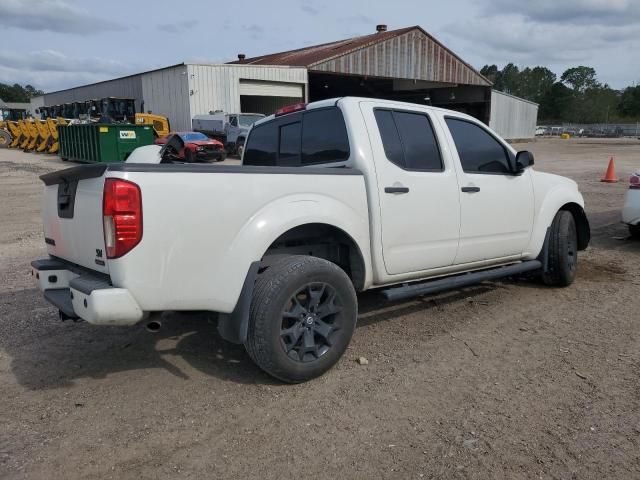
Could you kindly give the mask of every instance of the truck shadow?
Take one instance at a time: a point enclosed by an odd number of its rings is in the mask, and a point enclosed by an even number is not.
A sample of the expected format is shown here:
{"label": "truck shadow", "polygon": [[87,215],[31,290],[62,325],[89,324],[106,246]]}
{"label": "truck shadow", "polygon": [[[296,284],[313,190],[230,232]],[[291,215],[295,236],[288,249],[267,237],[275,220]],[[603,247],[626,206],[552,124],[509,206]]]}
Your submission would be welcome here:
{"label": "truck shadow", "polygon": [[[83,322],[59,322],[55,309],[45,302],[36,288],[0,294],[1,328],[6,334],[0,338],[0,345],[10,363],[10,370],[20,385],[33,390],[65,388],[84,378],[102,379],[117,373],[158,369],[167,373],[176,381],[197,380],[207,376],[244,384],[280,384],[254,365],[242,346],[228,343],[219,336],[214,316],[206,313],[165,313],[162,318],[162,327],[158,333],[148,333],[143,322],[133,327],[96,327]],[[358,327],[389,321],[403,321],[400,317],[420,311],[425,311],[480,294],[498,287],[491,284],[448,293],[435,299],[430,297],[395,303],[386,303],[376,291],[359,295],[360,309]]]}

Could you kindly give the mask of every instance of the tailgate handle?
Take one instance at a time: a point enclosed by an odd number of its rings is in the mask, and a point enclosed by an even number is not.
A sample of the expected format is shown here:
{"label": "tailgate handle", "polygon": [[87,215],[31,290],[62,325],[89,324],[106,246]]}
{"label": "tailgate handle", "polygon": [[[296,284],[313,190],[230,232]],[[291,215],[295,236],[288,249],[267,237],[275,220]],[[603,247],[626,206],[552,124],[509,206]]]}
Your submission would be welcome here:
{"label": "tailgate handle", "polygon": [[58,184],[57,201],[58,218],[63,218],[70,219],[74,217],[74,205],[78,182],[76,181],[68,182]]}
{"label": "tailgate handle", "polygon": [[70,202],[71,196],[72,195],[66,194],[64,195],[60,195],[58,199],[58,204],[62,207],[68,206]]}

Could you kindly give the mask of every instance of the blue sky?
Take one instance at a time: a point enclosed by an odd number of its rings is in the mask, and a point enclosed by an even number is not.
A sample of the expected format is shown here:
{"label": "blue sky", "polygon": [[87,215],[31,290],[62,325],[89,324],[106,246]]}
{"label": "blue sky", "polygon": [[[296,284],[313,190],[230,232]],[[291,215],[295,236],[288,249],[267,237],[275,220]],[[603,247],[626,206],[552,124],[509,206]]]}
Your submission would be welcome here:
{"label": "blue sky", "polygon": [[445,2],[425,0],[397,0],[380,2],[353,0],[294,1],[288,0],[217,2],[201,0],[127,0],[94,1],[68,0],[0,0],[0,24],[3,40],[0,44],[0,83],[29,83],[48,92],[186,61],[223,62],[235,59],[239,52],[249,57],[372,33],[377,23],[385,23],[392,29],[418,24],[478,69],[488,62],[503,65],[510,61],[522,66],[546,65],[559,75],[565,68],[577,65],[595,66],[600,80],[618,88],[640,82],[640,0],[449,0]]}

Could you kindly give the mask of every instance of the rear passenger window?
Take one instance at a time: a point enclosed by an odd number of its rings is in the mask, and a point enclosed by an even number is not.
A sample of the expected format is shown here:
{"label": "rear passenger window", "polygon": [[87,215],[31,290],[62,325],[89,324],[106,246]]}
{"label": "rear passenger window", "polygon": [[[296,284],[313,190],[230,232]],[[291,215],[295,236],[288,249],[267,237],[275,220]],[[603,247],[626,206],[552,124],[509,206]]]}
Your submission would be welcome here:
{"label": "rear passenger window", "polygon": [[386,156],[393,163],[404,169],[420,171],[443,171],[443,163],[433,128],[427,115],[419,113],[376,109],[374,113],[377,122]]}
{"label": "rear passenger window", "polygon": [[301,166],[346,161],[350,155],[348,136],[342,113],[337,107],[317,109],[278,117],[264,124],[259,125],[253,128],[247,141],[243,162],[246,165],[277,166]]}
{"label": "rear passenger window", "polygon": [[323,163],[330,163],[343,161],[349,159],[349,143],[345,124],[341,111],[337,107],[318,110],[311,110],[303,114],[302,145],[302,164],[307,165]]}
{"label": "rear passenger window", "polygon": [[244,164],[263,166],[276,166],[278,146],[278,125],[274,123],[267,123],[259,126],[252,129],[246,149],[244,153]]}
{"label": "rear passenger window", "polygon": [[375,110],[374,112],[378,126],[381,135],[382,141],[386,156],[391,162],[404,169],[404,156],[400,139],[392,113],[390,110]]}
{"label": "rear passenger window", "polygon": [[301,126],[300,122],[280,126],[278,166],[298,166],[300,163],[300,152],[301,130]]}
{"label": "rear passenger window", "polygon": [[487,173],[510,174],[511,172],[508,154],[505,148],[491,135],[487,131],[471,122],[447,117],[446,122],[455,143],[463,170],[468,173]]}

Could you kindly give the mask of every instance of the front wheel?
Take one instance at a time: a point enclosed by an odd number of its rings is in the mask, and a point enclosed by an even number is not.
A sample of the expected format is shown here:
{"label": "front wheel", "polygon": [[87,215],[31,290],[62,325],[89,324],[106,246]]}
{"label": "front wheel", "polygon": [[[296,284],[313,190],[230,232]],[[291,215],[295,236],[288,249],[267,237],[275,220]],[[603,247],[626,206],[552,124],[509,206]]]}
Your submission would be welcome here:
{"label": "front wheel", "polygon": [[569,211],[561,210],[556,215],[551,225],[548,240],[547,267],[542,275],[542,279],[545,284],[553,286],[567,286],[574,282],[577,269],[578,254],[577,230],[573,215]]}
{"label": "front wheel", "polygon": [[255,363],[270,375],[289,383],[298,383],[320,376],[334,365],[344,353],[350,341],[355,327],[357,314],[357,299],[351,280],[340,267],[324,259],[306,256],[287,256],[278,261],[259,275],[256,281],[250,312],[248,335],[245,348]]}
{"label": "front wheel", "polygon": [[185,149],[184,156],[185,162],[188,163],[195,163],[196,161],[195,155],[194,152],[188,149]]}
{"label": "front wheel", "polygon": [[244,139],[240,139],[237,143],[236,149],[237,157],[238,155],[241,159],[244,151]]}
{"label": "front wheel", "polygon": [[633,225],[629,224],[628,227],[630,236],[635,239],[640,239],[640,224]]}

